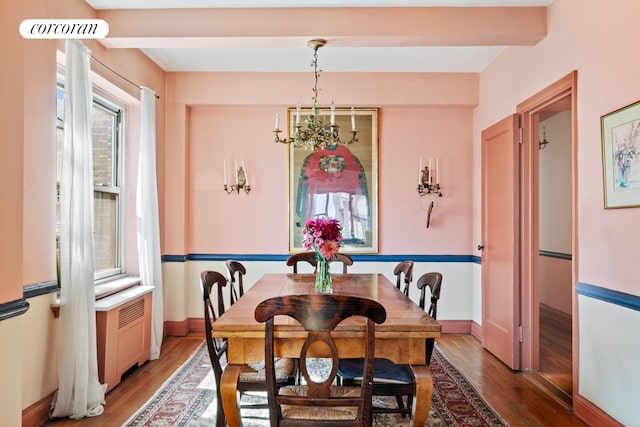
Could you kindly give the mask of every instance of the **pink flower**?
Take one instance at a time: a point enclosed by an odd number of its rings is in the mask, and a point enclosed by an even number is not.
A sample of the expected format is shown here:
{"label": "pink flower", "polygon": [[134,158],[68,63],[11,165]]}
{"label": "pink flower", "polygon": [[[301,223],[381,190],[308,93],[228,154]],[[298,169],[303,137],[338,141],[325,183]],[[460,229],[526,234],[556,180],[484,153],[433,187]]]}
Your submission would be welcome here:
{"label": "pink flower", "polygon": [[326,240],[324,245],[319,248],[320,253],[323,258],[328,260],[334,258],[337,253],[339,252],[340,246],[339,242],[335,240]]}

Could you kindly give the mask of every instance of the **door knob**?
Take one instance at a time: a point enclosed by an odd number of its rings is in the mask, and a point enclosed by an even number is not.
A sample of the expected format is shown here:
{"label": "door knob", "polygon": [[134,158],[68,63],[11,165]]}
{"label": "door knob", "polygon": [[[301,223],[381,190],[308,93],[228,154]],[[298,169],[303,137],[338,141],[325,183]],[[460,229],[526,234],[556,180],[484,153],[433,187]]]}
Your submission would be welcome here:
{"label": "door knob", "polygon": [[480,244],[480,245],[477,246],[478,251],[479,250],[483,250],[484,248],[484,246]]}

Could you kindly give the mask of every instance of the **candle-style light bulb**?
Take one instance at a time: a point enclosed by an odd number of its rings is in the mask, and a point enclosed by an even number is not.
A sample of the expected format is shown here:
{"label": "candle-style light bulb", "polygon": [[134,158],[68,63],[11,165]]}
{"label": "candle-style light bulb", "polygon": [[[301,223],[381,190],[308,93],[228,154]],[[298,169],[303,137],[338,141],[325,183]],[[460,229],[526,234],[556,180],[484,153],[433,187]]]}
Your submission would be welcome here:
{"label": "candle-style light bulb", "polygon": [[351,123],[352,131],[356,132],[356,125],[355,112],[354,107],[351,107]]}
{"label": "candle-style light bulb", "polygon": [[296,109],[296,117],[295,124],[297,127],[300,123],[300,115],[301,107],[300,103],[298,103]]}
{"label": "candle-style light bulb", "polygon": [[276,113],[275,126],[275,130],[279,130],[279,116],[280,114],[278,110]]}
{"label": "candle-style light bulb", "polygon": [[330,123],[333,127],[335,124],[335,105],[333,100],[331,103],[331,112]]}

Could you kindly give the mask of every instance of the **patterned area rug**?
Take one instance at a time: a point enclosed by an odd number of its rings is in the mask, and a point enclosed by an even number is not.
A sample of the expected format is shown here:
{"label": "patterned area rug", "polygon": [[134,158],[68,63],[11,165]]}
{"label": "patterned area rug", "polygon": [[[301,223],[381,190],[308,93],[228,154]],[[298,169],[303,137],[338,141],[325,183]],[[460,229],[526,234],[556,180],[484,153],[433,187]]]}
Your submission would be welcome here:
{"label": "patterned area rug", "polygon": [[[156,394],[123,425],[128,427],[141,426],[163,427],[168,426],[178,426],[201,427],[215,425],[216,408],[215,399],[215,383],[205,342],[193,354],[165,383]],[[429,426],[463,427],[508,426],[487,404],[460,373],[436,348],[433,354],[430,367],[434,384],[433,398],[428,421]],[[266,409],[241,409],[244,427],[262,427],[269,426],[268,414]],[[397,414],[375,414],[373,427],[393,427],[408,426],[409,420]],[[374,406],[383,405],[395,405],[395,399],[378,398],[374,397]],[[255,402],[265,396],[243,396],[243,399]],[[319,364],[318,369],[323,369]]]}

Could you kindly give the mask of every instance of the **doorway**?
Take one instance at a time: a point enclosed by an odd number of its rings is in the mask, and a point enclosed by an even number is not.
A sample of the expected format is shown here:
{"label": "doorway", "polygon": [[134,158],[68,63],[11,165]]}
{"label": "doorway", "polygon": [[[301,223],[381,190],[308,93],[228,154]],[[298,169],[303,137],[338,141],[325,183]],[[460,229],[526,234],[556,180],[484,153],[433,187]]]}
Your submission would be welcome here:
{"label": "doorway", "polygon": [[[482,345],[513,369],[524,371],[542,386],[570,406],[577,387],[576,336],[576,332],[577,224],[576,184],[577,180],[576,95],[577,71],[569,74],[517,106],[517,113],[482,131],[482,243],[478,247],[482,252],[482,317],[483,333]],[[554,140],[558,152],[549,156]],[[553,364],[562,357],[559,368]],[[562,328],[556,320],[562,320]]]}
{"label": "doorway", "polygon": [[576,366],[574,338],[576,260],[577,255],[576,162],[577,155],[575,87],[578,74],[574,71],[557,82],[520,104],[516,109],[521,118],[523,138],[521,154],[521,270],[522,308],[521,319],[523,331],[522,350],[522,369],[530,371],[540,384],[571,405],[574,392]]}
{"label": "doorway", "polygon": [[571,346],[572,322],[572,289],[571,274],[572,252],[572,232],[571,125],[571,96],[569,95],[538,111],[538,166],[537,170],[538,190],[538,219],[539,227],[538,240],[539,244],[538,263],[539,326],[538,373],[569,396],[572,396],[572,350]]}

